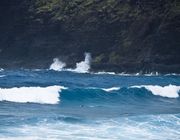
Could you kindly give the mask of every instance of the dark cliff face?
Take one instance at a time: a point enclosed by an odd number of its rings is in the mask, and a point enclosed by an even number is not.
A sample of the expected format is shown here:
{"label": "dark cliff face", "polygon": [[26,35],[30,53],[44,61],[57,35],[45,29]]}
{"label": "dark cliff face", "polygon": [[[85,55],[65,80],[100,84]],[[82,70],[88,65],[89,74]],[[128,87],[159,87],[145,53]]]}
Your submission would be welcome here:
{"label": "dark cliff face", "polygon": [[157,71],[168,73],[169,72],[175,72],[180,73],[180,2],[176,0],[153,0],[149,1],[143,0],[76,0],[72,1],[60,0],[1,0],[0,5],[0,67],[15,68],[13,67],[36,68],[47,68],[54,57],[59,57],[61,60],[66,62],[69,66],[73,66],[78,61],[82,61],[84,52],[90,52],[93,57],[92,70],[100,70],[133,72],[144,71],[144,72]]}

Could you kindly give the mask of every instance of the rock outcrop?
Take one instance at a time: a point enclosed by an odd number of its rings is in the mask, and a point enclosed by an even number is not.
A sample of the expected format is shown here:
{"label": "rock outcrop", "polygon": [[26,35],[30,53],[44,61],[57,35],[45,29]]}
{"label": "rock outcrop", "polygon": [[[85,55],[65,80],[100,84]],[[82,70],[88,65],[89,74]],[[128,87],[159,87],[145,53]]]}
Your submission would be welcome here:
{"label": "rock outcrop", "polygon": [[143,72],[158,71],[164,73],[169,73],[171,72],[180,73],[180,2],[177,0],[153,0],[149,1],[145,0],[75,0],[71,1],[63,0],[1,0],[0,5],[0,67],[11,68],[23,67],[26,68],[47,68],[54,57],[59,57],[61,60],[66,62],[69,67],[75,66],[75,63],[82,60],[84,56],[84,52],[91,52],[93,60],[92,70],[101,70],[121,72]]}

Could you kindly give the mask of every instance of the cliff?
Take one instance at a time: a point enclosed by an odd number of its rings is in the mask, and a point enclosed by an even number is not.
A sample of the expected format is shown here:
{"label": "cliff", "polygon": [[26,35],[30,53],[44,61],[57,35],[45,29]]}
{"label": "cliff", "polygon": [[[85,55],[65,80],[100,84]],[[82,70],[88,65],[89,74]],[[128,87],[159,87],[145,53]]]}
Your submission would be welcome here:
{"label": "cliff", "polygon": [[66,62],[68,67],[73,67],[77,61],[82,61],[84,52],[91,52],[93,60],[92,65],[92,70],[103,70],[121,72],[135,72],[144,71],[142,72],[158,71],[164,73],[169,73],[171,72],[180,73],[180,2],[177,0],[153,0],[149,1],[145,0],[75,0],[71,1],[61,0],[1,0],[0,5],[0,67],[7,68],[16,68],[20,67],[29,68],[47,68],[51,63],[53,58],[57,57]]}

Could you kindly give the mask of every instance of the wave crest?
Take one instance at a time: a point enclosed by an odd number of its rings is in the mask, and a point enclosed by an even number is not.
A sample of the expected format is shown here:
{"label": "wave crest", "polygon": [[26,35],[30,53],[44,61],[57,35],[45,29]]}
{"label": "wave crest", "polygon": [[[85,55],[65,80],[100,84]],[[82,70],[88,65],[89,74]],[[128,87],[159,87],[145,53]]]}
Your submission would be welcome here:
{"label": "wave crest", "polygon": [[107,92],[115,91],[120,90],[120,87],[113,87],[109,88],[103,88],[101,89]]}
{"label": "wave crest", "polygon": [[152,92],[153,95],[158,95],[163,97],[174,98],[178,98],[179,96],[179,94],[178,94],[180,90],[180,86],[170,85],[166,86],[162,87],[164,86],[152,85],[143,85],[139,86],[133,86],[130,88],[143,88],[147,89],[147,90]]}
{"label": "wave crest", "polygon": [[8,88],[0,88],[0,101],[7,101],[14,102],[25,103],[29,102],[33,103],[50,104],[56,104],[60,101],[59,98],[59,93],[62,89],[66,89],[65,87],[59,86],[50,86],[48,87],[24,87],[16,88],[18,87]]}

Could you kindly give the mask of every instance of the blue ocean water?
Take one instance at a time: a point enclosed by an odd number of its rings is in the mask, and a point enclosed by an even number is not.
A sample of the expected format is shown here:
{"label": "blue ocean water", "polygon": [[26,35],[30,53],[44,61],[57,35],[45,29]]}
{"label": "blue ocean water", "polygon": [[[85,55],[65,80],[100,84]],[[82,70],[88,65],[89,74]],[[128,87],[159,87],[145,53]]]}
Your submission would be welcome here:
{"label": "blue ocean water", "polygon": [[180,140],[180,135],[180,76],[176,75],[153,75],[149,76],[141,75],[122,75],[86,73],[77,73],[65,71],[35,70],[4,70],[0,72],[0,139],[24,140],[42,140],[46,139],[55,140],[74,139],[85,140],[142,140]]}

